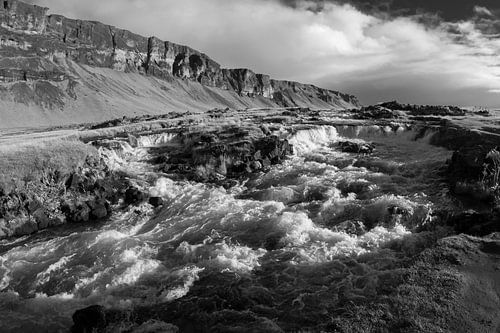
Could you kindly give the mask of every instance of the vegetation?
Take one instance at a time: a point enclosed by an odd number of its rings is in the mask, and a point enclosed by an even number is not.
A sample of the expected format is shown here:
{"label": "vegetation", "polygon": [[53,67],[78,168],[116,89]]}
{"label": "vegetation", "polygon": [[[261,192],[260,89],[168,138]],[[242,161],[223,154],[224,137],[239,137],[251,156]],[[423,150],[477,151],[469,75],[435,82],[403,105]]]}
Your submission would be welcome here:
{"label": "vegetation", "polygon": [[497,149],[493,149],[488,153],[486,157],[488,162],[485,167],[485,173],[489,179],[490,186],[496,189],[500,186],[500,153]]}
{"label": "vegetation", "polygon": [[495,201],[498,205],[500,202],[500,151],[496,148],[488,153],[486,157],[486,162],[484,166],[483,177],[483,182],[490,188],[494,195]]}
{"label": "vegetation", "polygon": [[70,173],[79,167],[81,167],[89,156],[97,156],[97,152],[95,148],[75,140],[68,140],[59,139],[42,141],[22,146],[10,145],[0,147],[0,191],[9,192],[15,188],[23,188],[27,186],[31,183],[40,183],[45,184],[52,183],[54,179]]}

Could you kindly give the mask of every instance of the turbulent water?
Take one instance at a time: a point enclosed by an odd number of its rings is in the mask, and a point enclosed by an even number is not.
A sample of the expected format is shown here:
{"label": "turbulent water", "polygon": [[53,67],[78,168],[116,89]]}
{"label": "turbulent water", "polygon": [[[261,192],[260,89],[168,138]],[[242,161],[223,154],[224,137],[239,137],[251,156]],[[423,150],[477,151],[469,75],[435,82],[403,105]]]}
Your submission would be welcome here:
{"label": "turbulent water", "polygon": [[[295,155],[265,174],[256,175],[229,190],[211,185],[168,179],[148,163],[148,148],[166,145],[176,138],[172,134],[142,137],[130,143],[117,141],[114,149],[100,149],[111,167],[126,172],[138,186],[165,200],[164,207],[156,211],[147,203],[116,213],[107,223],[46,231],[35,236],[0,242],[0,319],[3,331],[66,332],[71,325],[71,314],[78,309],[95,303],[118,308],[127,308],[134,305],[170,302],[185,296],[205,276],[223,284],[225,274],[249,278],[248,293],[257,293],[262,281],[272,279],[273,283],[267,285],[276,296],[269,306],[303,309],[307,306],[313,311],[320,311],[323,302],[331,302],[328,295],[331,288],[341,288],[353,298],[376,293],[371,287],[375,272],[391,262],[397,254],[386,248],[396,242],[403,242],[422,225],[432,222],[434,209],[447,203],[447,194],[438,170],[450,155],[448,151],[428,145],[428,136],[415,140],[416,133],[402,127],[397,131],[376,127],[322,127],[295,130],[288,136],[296,151]],[[340,152],[336,143],[346,138],[375,142],[375,154],[368,156]],[[349,263],[338,258],[353,258]]]}

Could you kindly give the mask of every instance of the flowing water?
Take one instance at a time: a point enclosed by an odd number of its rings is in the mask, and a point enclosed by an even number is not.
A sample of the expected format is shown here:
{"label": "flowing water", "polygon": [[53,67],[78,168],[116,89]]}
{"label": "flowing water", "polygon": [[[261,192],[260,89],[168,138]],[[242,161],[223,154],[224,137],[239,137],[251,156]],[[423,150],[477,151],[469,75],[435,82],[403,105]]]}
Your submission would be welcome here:
{"label": "flowing water", "polygon": [[[415,140],[416,133],[403,127],[398,130],[375,127],[338,127],[325,126],[297,130],[287,136],[297,152],[281,165],[273,166],[269,172],[253,176],[229,190],[211,185],[169,179],[148,163],[149,147],[168,145],[175,135],[158,135],[138,138],[131,144],[119,141],[113,143],[114,149],[100,149],[111,167],[126,172],[138,186],[165,200],[164,206],[156,211],[147,203],[116,213],[105,223],[46,231],[35,236],[0,242],[0,320],[3,331],[48,332],[67,331],[71,324],[71,314],[78,309],[94,303],[117,308],[172,302],[188,294],[203,292],[203,286],[232,284],[228,276],[246,280],[244,292],[266,300],[261,302],[294,318],[304,316],[302,323],[319,319],[326,308],[332,308],[340,297],[358,299],[374,293],[373,280],[381,278],[379,273],[394,264],[400,253],[393,249],[395,243],[402,244],[423,225],[432,222],[434,209],[449,204],[445,184],[438,171],[450,154],[447,150],[428,145],[429,135]],[[336,143],[346,138],[375,142],[375,154],[368,156],[339,152]]]}

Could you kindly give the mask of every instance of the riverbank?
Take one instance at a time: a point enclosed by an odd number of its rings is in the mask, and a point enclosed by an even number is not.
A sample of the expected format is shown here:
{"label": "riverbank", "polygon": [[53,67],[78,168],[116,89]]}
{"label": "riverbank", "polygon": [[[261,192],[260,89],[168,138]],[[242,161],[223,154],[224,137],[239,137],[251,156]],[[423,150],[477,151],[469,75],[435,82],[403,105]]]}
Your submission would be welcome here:
{"label": "riverbank", "polygon": [[[393,118],[353,119],[352,114],[295,108],[274,110],[214,110],[205,114],[100,124],[94,124],[79,131],[68,129],[52,134],[32,133],[33,138],[50,137],[60,144],[35,145],[34,156],[57,164],[44,169],[17,154],[11,154],[10,176],[15,175],[16,165],[37,166],[37,170],[60,170],[60,180],[52,183],[50,199],[67,223],[63,230],[50,228],[18,241],[14,233],[2,241],[0,311],[10,311],[9,331],[41,329],[56,331],[69,328],[73,316],[74,331],[151,330],[175,331],[234,330],[285,331],[303,329],[348,331],[495,331],[498,288],[498,218],[494,190],[492,198],[456,193],[457,183],[465,179],[494,189],[494,171],[487,168],[489,178],[483,178],[483,168],[470,169],[456,156],[465,145],[486,147],[465,160],[474,161],[493,150],[496,136],[459,125],[460,120]],[[21,214],[32,216],[28,201],[19,193]],[[107,213],[96,219],[92,210],[97,199]],[[42,315],[52,319],[42,328],[35,318]],[[3,136],[0,142],[16,143],[16,136]],[[41,181],[28,189],[43,190]],[[49,157],[64,153],[71,159]]]}

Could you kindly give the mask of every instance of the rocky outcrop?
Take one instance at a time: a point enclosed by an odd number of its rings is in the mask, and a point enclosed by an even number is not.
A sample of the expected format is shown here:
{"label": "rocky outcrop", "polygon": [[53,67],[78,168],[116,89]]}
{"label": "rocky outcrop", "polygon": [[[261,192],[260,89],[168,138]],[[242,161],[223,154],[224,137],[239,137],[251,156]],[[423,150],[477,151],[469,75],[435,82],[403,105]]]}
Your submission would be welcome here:
{"label": "rocky outcrop", "polygon": [[88,157],[84,166],[69,174],[62,174],[56,171],[47,176],[45,180],[32,181],[28,186],[22,188],[16,187],[8,189],[0,189],[0,238],[23,236],[51,227],[57,226],[67,223],[74,223],[97,222],[107,218],[112,212],[112,205],[117,204],[119,199],[123,197],[128,198],[125,190],[128,185],[127,180],[121,176],[113,174],[107,167],[103,161],[93,157]]}
{"label": "rocky outcrop", "polygon": [[219,130],[210,130],[206,128],[194,129],[186,133],[179,133],[174,141],[165,147],[152,148],[150,152],[163,171],[173,178],[178,177],[203,182],[208,182],[230,187],[235,184],[234,180],[247,176],[252,173],[266,170],[272,165],[280,163],[289,155],[293,154],[293,147],[286,140],[270,134],[258,127],[250,126],[245,127],[237,126],[228,126]]}
{"label": "rocky outcrop", "polygon": [[[222,69],[220,65],[206,55],[189,47],[161,40],[155,37],[145,37],[98,22],[70,19],[60,15],[47,15],[47,8],[31,5],[15,0],[5,0],[0,11],[0,100],[12,100],[18,103],[31,103],[49,109],[54,108],[63,109],[69,101],[81,98],[75,86],[86,83],[75,64],[100,68],[107,68],[126,73],[137,73],[167,81],[178,79],[199,83],[207,87],[213,87],[234,92],[241,96],[269,98],[275,105],[286,106],[310,106],[344,108],[358,107],[360,102],[353,96],[294,82],[273,80],[267,75],[255,73],[248,69]],[[57,91],[57,103],[45,103],[45,91]],[[89,82],[91,90],[99,92],[100,88],[93,82]],[[49,87],[41,90],[34,84],[41,82]],[[20,94],[21,98],[11,98]]]}
{"label": "rocky outcrop", "polygon": [[341,141],[340,143],[339,141],[339,148],[340,148],[342,152],[354,153],[363,154],[371,154],[375,148],[375,147],[372,143],[362,142],[345,141]]}
{"label": "rocky outcrop", "polygon": [[438,131],[431,139],[431,143],[435,145],[442,146],[455,151],[448,164],[447,174],[451,184],[451,188],[456,194],[472,196],[481,201],[493,202],[498,195],[499,185],[500,187],[498,176],[500,161],[500,155],[498,152],[500,144],[500,136],[495,133],[469,129],[455,125],[451,122],[447,120],[443,120]]}
{"label": "rocky outcrop", "polygon": [[360,111],[376,111],[380,112],[384,110],[389,113],[396,111],[403,111],[413,116],[464,116],[467,112],[466,110],[456,106],[447,106],[425,105],[403,104],[396,101],[391,101],[382,103],[365,107]]}

